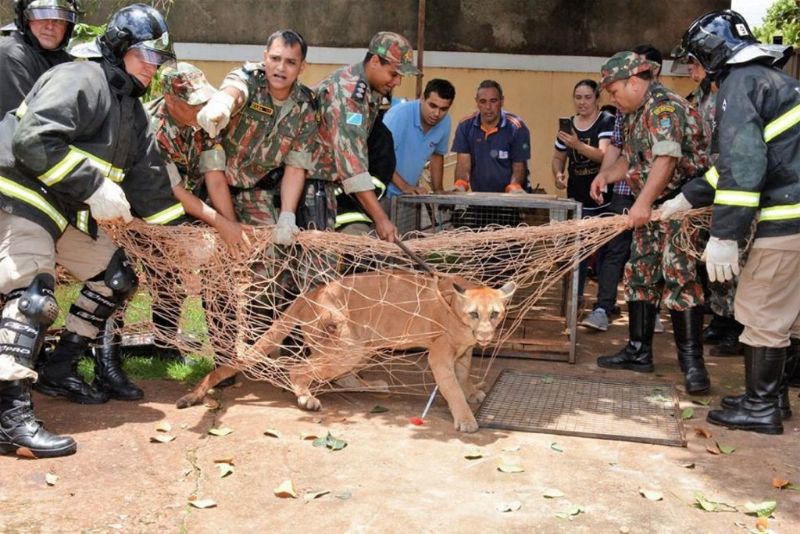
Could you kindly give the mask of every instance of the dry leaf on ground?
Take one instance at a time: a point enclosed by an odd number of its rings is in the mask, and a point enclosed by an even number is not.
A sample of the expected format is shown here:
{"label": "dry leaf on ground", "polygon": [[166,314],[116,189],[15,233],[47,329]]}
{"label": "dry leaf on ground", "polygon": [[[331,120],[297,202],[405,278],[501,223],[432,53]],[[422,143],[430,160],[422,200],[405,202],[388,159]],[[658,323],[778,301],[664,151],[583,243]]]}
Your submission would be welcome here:
{"label": "dry leaf on ground", "polygon": [[286,480],[273,490],[274,495],[280,498],[297,498],[297,494],[294,488],[291,480]]}

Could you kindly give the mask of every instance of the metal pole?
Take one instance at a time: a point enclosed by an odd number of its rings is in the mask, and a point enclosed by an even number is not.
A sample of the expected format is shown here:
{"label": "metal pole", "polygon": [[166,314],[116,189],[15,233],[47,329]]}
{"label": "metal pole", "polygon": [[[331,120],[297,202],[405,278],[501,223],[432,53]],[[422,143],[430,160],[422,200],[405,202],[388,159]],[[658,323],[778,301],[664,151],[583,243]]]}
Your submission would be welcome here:
{"label": "metal pole", "polygon": [[[426,0],[419,0],[418,10],[417,47],[417,67],[422,73],[423,67],[423,59],[425,40],[426,7]],[[416,98],[420,98],[423,90],[423,76],[421,74],[417,76],[416,89]]]}

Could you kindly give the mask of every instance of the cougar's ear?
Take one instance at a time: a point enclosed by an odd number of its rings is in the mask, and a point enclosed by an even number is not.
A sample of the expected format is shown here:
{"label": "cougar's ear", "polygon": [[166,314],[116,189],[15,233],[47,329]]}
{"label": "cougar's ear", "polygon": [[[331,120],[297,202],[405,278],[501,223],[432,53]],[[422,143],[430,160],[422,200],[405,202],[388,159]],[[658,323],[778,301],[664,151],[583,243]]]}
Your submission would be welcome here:
{"label": "cougar's ear", "polygon": [[464,295],[466,290],[458,284],[456,283],[453,284],[453,290],[454,288],[455,292],[463,296]]}
{"label": "cougar's ear", "polygon": [[498,290],[502,293],[504,298],[507,300],[510,300],[517,288],[516,284],[512,281],[509,281]]}

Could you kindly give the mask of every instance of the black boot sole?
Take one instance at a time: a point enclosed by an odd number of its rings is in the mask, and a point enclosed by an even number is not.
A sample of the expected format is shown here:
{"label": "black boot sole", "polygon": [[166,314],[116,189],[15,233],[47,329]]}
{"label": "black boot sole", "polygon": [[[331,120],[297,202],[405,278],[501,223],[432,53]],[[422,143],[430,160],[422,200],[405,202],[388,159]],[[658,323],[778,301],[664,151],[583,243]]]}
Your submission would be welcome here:
{"label": "black boot sole", "polygon": [[772,435],[782,435],[784,430],[782,426],[752,424],[752,425],[737,424],[716,420],[712,418],[710,413],[706,417],[707,422],[718,426],[722,426],[731,429],[749,431],[757,433]]}
{"label": "black boot sole", "polygon": [[[734,401],[735,402],[727,402],[723,399],[720,403],[721,409],[735,409],[739,408],[739,403]],[[792,419],[793,412],[789,409],[781,409],[781,416],[784,421]]]}
{"label": "black boot sole", "polygon": [[42,394],[51,397],[63,397],[74,403],[88,405],[96,405],[105,403],[110,399],[107,397],[100,399],[76,395],[68,390],[43,384],[36,382],[38,383],[33,384],[33,389]]}
{"label": "black boot sole", "polygon": [[654,373],[654,364],[647,364],[621,363],[602,363],[598,361],[597,366],[602,368],[609,369],[628,370],[641,373]]}
{"label": "black boot sole", "polygon": [[6,442],[0,444],[0,455],[11,454],[16,454],[18,450],[24,448],[31,452],[36,458],[48,458],[66,456],[74,454],[77,449],[77,444],[73,443],[64,447],[56,449],[39,449],[28,447],[26,447],[12,443]]}

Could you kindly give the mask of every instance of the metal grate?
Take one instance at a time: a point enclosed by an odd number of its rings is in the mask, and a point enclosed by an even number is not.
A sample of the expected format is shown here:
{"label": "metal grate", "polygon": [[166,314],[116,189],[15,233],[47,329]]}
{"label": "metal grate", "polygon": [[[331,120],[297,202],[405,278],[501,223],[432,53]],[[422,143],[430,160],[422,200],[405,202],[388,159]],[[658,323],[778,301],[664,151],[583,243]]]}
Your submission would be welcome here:
{"label": "metal grate", "polygon": [[479,425],[483,427],[646,443],[686,447],[686,440],[676,392],[670,384],[637,384],[594,378],[559,376],[506,369],[498,377],[476,415]]}

